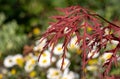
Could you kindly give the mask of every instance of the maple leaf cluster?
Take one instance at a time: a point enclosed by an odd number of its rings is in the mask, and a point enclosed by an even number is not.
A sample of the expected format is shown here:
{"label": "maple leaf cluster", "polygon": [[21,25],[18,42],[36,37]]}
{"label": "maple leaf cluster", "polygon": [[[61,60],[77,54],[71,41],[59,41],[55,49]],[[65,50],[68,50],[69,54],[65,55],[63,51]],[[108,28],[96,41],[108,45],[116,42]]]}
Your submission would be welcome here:
{"label": "maple leaf cluster", "polygon": [[[63,60],[62,59],[62,64],[63,66],[64,60],[64,59],[66,56],[66,51],[68,51],[68,45],[73,35],[77,37],[76,45],[77,44],[79,45],[79,49],[83,50],[82,51],[81,55],[82,59],[82,68],[84,69],[89,60],[95,55],[93,54],[99,53],[101,54],[106,53],[112,53],[112,56],[104,63],[103,67],[105,67],[105,69],[103,73],[103,75],[107,75],[109,72],[112,65],[112,63],[116,63],[114,64],[117,65],[117,54],[120,49],[120,34],[119,36],[120,31],[120,27],[108,21],[99,15],[94,13],[90,13],[90,11],[86,9],[79,6],[72,6],[67,8],[57,9],[62,12],[64,13],[62,15],[52,16],[52,18],[56,20],[55,22],[51,22],[50,25],[46,31],[43,35],[42,38],[43,38],[42,41],[47,38],[46,44],[41,52],[39,56],[39,59],[44,50],[48,48],[48,46],[52,46],[51,54],[51,58],[53,53],[54,48],[61,38],[63,41],[63,45],[62,47],[64,52],[62,56]],[[108,42],[111,43],[111,41],[116,41],[117,43],[116,47],[112,49],[106,50],[106,49]],[[93,49],[94,51],[92,55],[88,58],[88,53],[92,51]],[[62,70],[62,66],[61,67]],[[104,51],[101,51],[102,50]]]}

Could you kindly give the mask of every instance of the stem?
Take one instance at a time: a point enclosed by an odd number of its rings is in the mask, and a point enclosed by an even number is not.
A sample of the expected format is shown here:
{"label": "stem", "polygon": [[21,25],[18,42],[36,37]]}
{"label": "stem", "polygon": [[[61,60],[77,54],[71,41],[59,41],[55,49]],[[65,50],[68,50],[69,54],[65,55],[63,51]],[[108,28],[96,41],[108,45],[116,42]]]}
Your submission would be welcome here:
{"label": "stem", "polygon": [[98,14],[91,14],[89,15],[96,16],[97,16],[102,19],[106,22],[110,24],[119,28],[120,28],[120,26],[116,25],[117,24],[112,23],[104,18]]}

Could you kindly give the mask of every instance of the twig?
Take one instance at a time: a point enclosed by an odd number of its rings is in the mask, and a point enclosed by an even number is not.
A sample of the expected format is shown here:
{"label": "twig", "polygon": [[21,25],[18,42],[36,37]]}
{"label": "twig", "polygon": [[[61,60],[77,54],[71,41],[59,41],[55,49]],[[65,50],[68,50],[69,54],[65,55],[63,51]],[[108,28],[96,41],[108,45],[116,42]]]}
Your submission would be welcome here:
{"label": "twig", "polygon": [[120,28],[120,26],[116,25],[117,24],[112,23],[104,18],[98,14],[91,14],[89,15],[96,16],[97,16],[102,19],[106,22],[110,24],[119,28]]}

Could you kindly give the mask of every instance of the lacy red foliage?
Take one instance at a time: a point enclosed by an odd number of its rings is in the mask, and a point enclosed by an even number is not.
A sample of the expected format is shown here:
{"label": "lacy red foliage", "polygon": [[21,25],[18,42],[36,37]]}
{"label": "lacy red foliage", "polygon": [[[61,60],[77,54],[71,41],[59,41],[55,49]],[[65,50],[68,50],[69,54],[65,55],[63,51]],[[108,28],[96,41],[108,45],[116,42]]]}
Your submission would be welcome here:
{"label": "lacy red foliage", "polygon": [[[64,59],[66,56],[66,51],[68,50],[67,46],[69,43],[73,34],[74,33],[77,37],[77,42],[75,43],[79,44],[82,43],[79,47],[82,51],[81,58],[82,56],[82,68],[84,69],[89,60],[91,59],[94,54],[99,52],[101,53],[105,53],[109,52],[113,53],[112,57],[105,63],[103,67],[105,67],[104,75],[107,75],[111,68],[111,66],[113,62],[117,65],[117,59],[116,55],[118,50],[119,52],[120,48],[120,34],[119,36],[120,31],[120,27],[108,21],[99,15],[97,14],[90,13],[89,10],[86,9],[79,6],[74,6],[70,7],[62,9],[57,9],[65,14],[62,15],[54,16],[51,18],[56,19],[56,22],[52,22],[51,21],[50,26],[47,30],[43,35],[42,38],[44,38],[43,41],[46,37],[48,40],[41,53],[39,57],[40,57],[44,50],[47,49],[48,46],[52,46],[51,55],[52,58],[53,51],[55,46],[59,41],[59,40],[64,38],[63,45],[64,52],[62,56],[63,57],[63,61],[62,63],[63,65]],[[106,50],[106,48],[108,41],[111,42],[111,40],[114,40],[119,42],[115,48],[110,50]],[[96,46],[96,48],[93,55],[89,58],[87,58],[88,52],[91,52],[89,51],[93,50],[94,46]],[[91,29],[91,31],[90,33],[86,30],[89,28]],[[100,50],[104,50],[104,52],[100,52]],[[61,70],[62,68],[62,66],[61,65]],[[107,33],[106,31],[107,29]],[[101,21],[102,20],[104,21]]]}

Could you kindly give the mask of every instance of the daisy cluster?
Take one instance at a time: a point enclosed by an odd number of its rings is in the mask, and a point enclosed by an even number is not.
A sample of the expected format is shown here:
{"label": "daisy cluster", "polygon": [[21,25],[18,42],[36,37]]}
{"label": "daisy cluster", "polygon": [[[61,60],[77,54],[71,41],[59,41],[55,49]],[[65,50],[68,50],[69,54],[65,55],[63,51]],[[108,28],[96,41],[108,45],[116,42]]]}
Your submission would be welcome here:
{"label": "daisy cluster", "polygon": [[[10,76],[17,76],[19,75],[15,75],[20,73],[23,74],[27,76],[31,79],[39,79],[45,77],[43,78],[50,79],[79,79],[78,73],[75,72],[70,70],[69,67],[71,63],[70,60],[71,56],[70,53],[67,52],[66,54],[66,58],[64,60],[63,66],[63,70],[60,70],[60,69],[62,65],[62,58],[63,50],[62,46],[63,44],[61,43],[57,44],[54,49],[54,55],[52,57],[52,63],[51,60],[51,56],[50,52],[52,47],[50,45],[47,51],[46,49],[41,56],[39,62],[38,59],[39,53],[40,53],[46,43],[47,39],[44,40],[40,43],[41,38],[40,40],[36,41],[36,46],[32,49],[35,51],[28,54],[29,55],[23,56],[22,54],[10,55],[6,56],[3,62],[4,68],[3,70],[2,68],[2,72],[6,74],[2,74],[1,77],[5,78],[9,75],[9,78],[11,78]],[[75,42],[71,42],[68,47],[71,49],[75,49],[78,47],[72,43],[76,43]],[[75,39],[77,38],[72,38]],[[25,72],[23,73],[20,72]],[[44,77],[41,77],[42,76]]]}
{"label": "daisy cluster", "polygon": [[[110,57],[111,58],[113,54],[112,52],[106,52],[102,54],[99,52],[98,52],[94,54],[95,50],[96,46],[95,48],[92,49],[94,50],[90,50],[92,51],[88,53],[88,57],[89,59],[92,55],[92,59],[88,61],[88,65],[90,65],[85,68],[90,71],[95,71],[96,70],[97,71],[100,67],[98,66],[102,66],[109,61]],[[116,47],[119,42],[114,40],[111,40],[112,46],[110,44],[110,47],[108,46],[107,47],[106,49],[112,49]],[[119,57],[117,54],[118,59],[117,57],[118,61],[119,61]],[[109,42],[108,42],[108,45],[111,43]]]}
{"label": "daisy cluster", "polygon": [[[38,64],[41,68],[47,68],[46,75],[47,73],[47,79],[79,79],[79,78],[78,74],[74,72],[69,69],[70,63],[71,65],[70,58],[71,57],[70,53],[67,52],[66,54],[66,58],[64,59],[63,68],[62,67],[63,71],[61,70],[60,69],[62,65],[62,62],[63,58],[62,60],[63,48],[62,49],[63,44],[62,43],[58,43],[55,47],[53,51],[53,55],[51,59],[51,55],[50,51],[52,50],[52,46],[49,46],[47,50],[45,50],[41,56],[39,61]],[[34,47],[34,51],[37,52],[41,52],[46,43],[47,39],[46,39],[41,42],[42,39],[41,39],[36,42],[36,46]],[[72,41],[71,44],[67,47],[74,49],[72,48],[76,48],[78,47],[74,44],[75,45],[70,45],[73,44]],[[51,61],[52,59],[52,63]]]}
{"label": "daisy cluster", "polygon": [[[42,54],[39,61],[38,62],[38,57],[39,55],[46,43],[47,39],[41,39],[36,41],[36,44],[34,48],[32,49],[35,51],[30,53],[26,56],[21,55],[23,54],[9,55],[6,57],[5,58],[3,62],[4,68],[0,70],[2,70],[2,75],[0,71],[0,76],[2,79],[3,75],[10,75],[8,76],[15,75],[15,77],[17,73],[24,72],[26,72],[22,74],[29,76],[28,77],[31,79],[40,79],[44,78],[49,79],[80,79],[79,71],[75,70],[78,66],[80,70],[80,66],[81,65],[77,64],[73,67],[72,67],[75,62],[79,60],[75,60],[80,58],[80,56],[79,56],[82,52],[82,51],[79,47],[80,44],[77,44],[77,37],[75,36],[74,35],[67,47],[69,51],[67,52],[66,53],[66,58],[64,60],[63,66],[63,70],[60,70],[60,69],[62,65],[62,61],[63,47],[62,49],[63,43],[58,43],[55,47],[53,51],[53,54],[51,59],[51,54],[52,46],[48,46],[48,49],[44,50]],[[98,75],[95,73],[102,69],[102,65],[108,61],[112,55],[114,53],[108,52],[102,54],[99,52],[98,52],[94,54],[97,44],[94,46],[93,50],[91,50],[88,54],[87,58],[90,58],[92,55],[92,59],[89,60],[87,65],[85,69],[85,72],[88,72],[93,73],[94,76]],[[111,39],[111,43],[113,43],[112,47],[111,48],[114,48],[118,43],[118,41],[112,40]],[[76,55],[74,54],[79,55],[75,58],[71,55]],[[118,61],[120,61],[119,55],[118,57]],[[109,49],[110,48],[109,45],[107,49]],[[80,62],[81,61],[77,62],[80,63]],[[43,40],[42,42],[40,41]],[[70,61],[75,61],[73,62]]]}
{"label": "daisy cluster", "polygon": [[[93,49],[89,52],[88,53],[87,59],[88,57],[88,59],[91,58],[88,62],[87,66],[86,67],[85,71],[88,71],[93,72],[93,73],[98,71],[98,69],[101,73],[102,67],[103,65],[108,62],[110,58],[111,58],[113,54],[112,52],[108,52],[100,53],[100,51],[96,53],[95,53],[97,49],[97,46],[100,45],[96,43],[94,47],[93,45]],[[66,57],[71,59],[71,52],[76,52],[79,56],[82,52],[83,51],[79,48],[81,44],[78,44],[77,41],[78,40],[76,36],[73,35],[73,37],[69,43],[67,48],[71,51],[68,53],[67,51],[66,55],[69,57]],[[59,61],[57,62],[61,62],[56,64],[58,65],[56,65],[59,69],[61,66],[62,62],[62,58],[60,58],[63,53],[63,47],[62,49],[63,44],[62,43],[58,43],[55,47],[53,51],[54,55],[60,56],[56,58],[58,59],[59,57]],[[110,49],[114,49],[117,45],[119,42],[115,40],[110,40],[112,41],[108,41],[107,45],[108,43],[108,45],[106,49],[106,50]],[[42,43],[41,43],[38,45],[37,46],[41,47],[40,49],[37,47],[35,47],[35,50],[41,51],[43,49],[44,45],[45,45],[45,41],[47,41],[47,39],[44,39],[46,40],[41,42],[44,42],[44,44]],[[51,51],[52,47],[49,46],[48,49],[48,51]],[[66,69],[66,65],[65,67],[63,63],[63,69]],[[65,58],[64,62],[68,61],[66,59]],[[118,62],[119,60],[119,55],[118,57]],[[104,38],[103,41],[105,41]],[[71,61],[70,59],[69,61]],[[110,44],[112,45],[109,45]]]}

